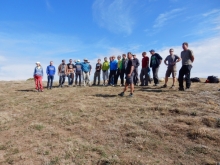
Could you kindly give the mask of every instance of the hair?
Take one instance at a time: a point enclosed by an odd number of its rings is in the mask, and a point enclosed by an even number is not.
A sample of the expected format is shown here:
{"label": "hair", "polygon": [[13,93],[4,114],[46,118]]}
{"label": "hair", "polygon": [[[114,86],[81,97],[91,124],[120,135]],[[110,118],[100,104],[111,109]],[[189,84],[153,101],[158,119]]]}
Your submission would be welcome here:
{"label": "hair", "polygon": [[54,61],[49,61],[52,62]]}
{"label": "hair", "polygon": [[68,59],[71,60],[73,59]]}
{"label": "hair", "polygon": [[120,54],[119,56],[118,54],[117,58],[121,58]]}
{"label": "hair", "polygon": [[130,54],[133,55],[131,54],[133,53],[129,52],[126,54]]}
{"label": "hair", "polygon": [[114,54],[112,57],[113,58],[115,58]]}
{"label": "hair", "polygon": [[173,50],[174,52],[174,49],[172,47],[169,51]]}
{"label": "hair", "polygon": [[126,56],[126,54],[122,54],[122,56]]}
{"label": "hair", "polygon": [[146,55],[147,53],[146,52],[142,52],[142,55]]}
{"label": "hair", "polygon": [[188,48],[188,43],[187,42],[183,42],[182,46],[183,45],[186,45]]}
{"label": "hair", "polygon": [[98,61],[101,61],[101,59],[98,59]]}
{"label": "hair", "polygon": [[66,61],[64,60],[63,58],[62,62]]}

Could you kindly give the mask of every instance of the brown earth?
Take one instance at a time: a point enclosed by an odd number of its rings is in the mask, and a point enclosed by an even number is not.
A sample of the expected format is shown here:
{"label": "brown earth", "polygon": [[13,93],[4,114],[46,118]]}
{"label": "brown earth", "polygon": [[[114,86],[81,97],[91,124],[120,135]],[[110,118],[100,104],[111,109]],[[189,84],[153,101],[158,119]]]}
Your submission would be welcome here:
{"label": "brown earth", "polygon": [[180,92],[177,90],[155,88],[151,85],[148,87],[136,87],[133,99],[127,97],[129,91],[124,98],[116,95],[122,91],[122,87],[66,87],[61,89],[56,88],[42,92],[34,92],[34,85],[33,81],[8,82],[0,81],[0,165],[10,164],[23,165],[53,165],[57,164],[64,165],[161,165],[214,165],[220,162],[220,97],[219,84],[192,83],[192,91]]}

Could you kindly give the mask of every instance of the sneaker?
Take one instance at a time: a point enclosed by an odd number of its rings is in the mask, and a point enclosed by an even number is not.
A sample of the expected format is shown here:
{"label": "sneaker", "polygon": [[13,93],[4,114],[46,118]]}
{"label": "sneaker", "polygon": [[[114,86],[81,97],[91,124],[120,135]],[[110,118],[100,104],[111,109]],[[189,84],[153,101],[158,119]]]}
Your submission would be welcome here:
{"label": "sneaker", "polygon": [[113,88],[115,85],[112,85]]}
{"label": "sneaker", "polygon": [[93,86],[97,85],[93,83],[92,86]]}
{"label": "sneaker", "polygon": [[184,91],[184,88],[183,87],[179,87],[179,91]]}
{"label": "sneaker", "polygon": [[130,92],[129,97],[133,97],[133,93],[131,93]]}
{"label": "sneaker", "polygon": [[122,92],[119,94],[118,95],[123,97],[124,96],[124,92]]}
{"label": "sneaker", "polygon": [[190,88],[186,88],[185,91],[190,91]]}
{"label": "sneaker", "polygon": [[158,84],[154,84],[153,86],[158,86]]}
{"label": "sneaker", "polygon": [[172,89],[176,88],[175,87],[175,85],[173,85],[169,88]]}
{"label": "sneaker", "polygon": [[168,86],[165,84],[160,88],[166,88]]}
{"label": "sneaker", "polygon": [[144,86],[142,83],[140,86]]}

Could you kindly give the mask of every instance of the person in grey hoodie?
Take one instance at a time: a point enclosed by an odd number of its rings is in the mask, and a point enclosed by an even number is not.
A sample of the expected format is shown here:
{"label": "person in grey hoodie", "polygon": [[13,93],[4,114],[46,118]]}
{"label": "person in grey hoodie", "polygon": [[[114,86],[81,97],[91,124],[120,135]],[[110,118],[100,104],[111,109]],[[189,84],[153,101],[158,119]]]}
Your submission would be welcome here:
{"label": "person in grey hoodie", "polygon": [[35,87],[38,92],[40,91],[43,92],[43,85],[42,81],[43,75],[43,69],[40,63],[41,62],[36,62],[36,67],[35,67],[33,76],[35,81]]}
{"label": "person in grey hoodie", "polygon": [[135,54],[131,55],[133,56],[134,72],[134,78],[133,76],[134,80],[134,85],[138,85],[139,83],[139,77],[138,79],[139,75],[138,72],[138,68],[140,65],[140,63]]}

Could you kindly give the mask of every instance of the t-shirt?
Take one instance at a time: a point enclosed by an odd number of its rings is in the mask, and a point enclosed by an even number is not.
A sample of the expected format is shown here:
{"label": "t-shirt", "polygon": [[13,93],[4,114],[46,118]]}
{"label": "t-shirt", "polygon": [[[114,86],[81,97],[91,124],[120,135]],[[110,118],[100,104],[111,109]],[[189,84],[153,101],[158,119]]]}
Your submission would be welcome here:
{"label": "t-shirt", "polygon": [[96,66],[96,72],[100,72],[101,68],[102,68],[102,64],[101,63],[97,63]]}
{"label": "t-shirt", "polygon": [[142,60],[142,68],[144,68],[148,67],[149,63],[149,57],[145,56],[147,57],[143,57]]}
{"label": "t-shirt", "polygon": [[175,55],[168,55],[165,60],[166,61],[168,61],[168,66],[169,68],[176,67],[176,64],[172,64],[175,62],[179,59],[179,56]]}
{"label": "t-shirt", "polygon": [[189,50],[185,50],[181,52],[182,64],[183,65],[192,65],[191,57],[194,56],[193,51],[188,49]]}
{"label": "t-shirt", "polygon": [[125,72],[126,74],[130,74],[130,73],[132,66],[134,66],[133,60],[129,59],[127,65]]}
{"label": "t-shirt", "polygon": [[63,64],[61,66],[61,73],[65,73],[65,66],[67,65]]}

